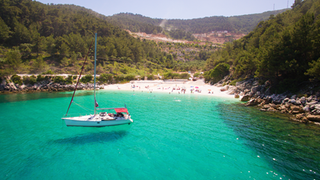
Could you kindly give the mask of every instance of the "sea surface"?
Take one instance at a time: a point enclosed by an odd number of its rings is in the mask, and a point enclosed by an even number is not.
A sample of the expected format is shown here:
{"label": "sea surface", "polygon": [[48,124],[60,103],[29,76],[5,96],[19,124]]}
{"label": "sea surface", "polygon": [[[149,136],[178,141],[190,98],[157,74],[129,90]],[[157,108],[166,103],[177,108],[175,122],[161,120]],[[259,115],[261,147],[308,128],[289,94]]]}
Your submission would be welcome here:
{"label": "sea surface", "polygon": [[[290,121],[287,116],[262,112],[255,108],[245,107],[240,101],[230,98],[220,98],[200,95],[155,93],[124,91],[99,90],[96,95],[100,107],[123,107],[125,103],[135,122],[129,125],[97,128],[89,127],[67,127],[61,119],[65,115],[73,92],[17,94],[0,95],[0,179],[34,180],[41,179],[67,179],[108,179],[112,180],[119,179],[141,180],[148,179],[164,180],[191,179],[201,180],[216,179],[255,179],[259,180],[278,179],[320,179],[320,126],[307,125]],[[93,113],[94,100],[92,91],[78,91],[68,115],[83,115]]]}

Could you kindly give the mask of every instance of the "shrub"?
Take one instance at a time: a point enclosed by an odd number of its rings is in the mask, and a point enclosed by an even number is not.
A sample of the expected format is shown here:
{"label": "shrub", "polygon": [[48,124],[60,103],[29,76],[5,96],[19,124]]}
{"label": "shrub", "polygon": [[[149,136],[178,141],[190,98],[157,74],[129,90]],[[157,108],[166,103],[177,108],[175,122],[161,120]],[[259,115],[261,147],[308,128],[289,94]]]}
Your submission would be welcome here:
{"label": "shrub", "polygon": [[66,84],[73,84],[73,77],[74,76],[70,75],[66,78],[66,81],[65,79]]}
{"label": "shrub", "polygon": [[195,72],[194,77],[199,77],[200,75],[200,73],[196,73]]}
{"label": "shrub", "polygon": [[311,68],[307,70],[308,71],[304,74],[307,75],[308,75],[314,78],[315,79],[320,80],[320,57],[317,61],[313,61],[310,63],[309,64],[309,65]]}
{"label": "shrub", "polygon": [[164,79],[172,79],[172,73],[170,72],[164,74]]}
{"label": "shrub", "polygon": [[181,78],[180,75],[181,74],[175,73],[167,72],[169,73],[165,73],[164,75],[164,79],[177,79]]}
{"label": "shrub", "polygon": [[150,80],[154,80],[154,75],[147,75],[147,79]]}
{"label": "shrub", "polygon": [[180,75],[180,79],[189,79],[190,78],[190,74],[188,73],[183,73],[181,74]]}
{"label": "shrub", "polygon": [[118,75],[120,76],[115,75],[114,77],[115,83],[118,83],[124,81],[125,78],[124,75]]}
{"label": "shrub", "polygon": [[210,74],[212,70],[204,72],[204,75],[203,75],[205,79],[205,83],[206,83],[210,82],[211,76],[210,78]]}
{"label": "shrub", "polygon": [[176,73],[172,73],[172,79],[179,79],[180,78],[180,74]]}
{"label": "shrub", "polygon": [[92,81],[93,80],[93,76],[89,74],[86,75],[79,80],[83,83],[87,83]]}
{"label": "shrub", "polygon": [[42,76],[39,74],[36,79],[37,82],[40,82],[46,79],[44,76]]}
{"label": "shrub", "polygon": [[103,73],[103,75],[102,73],[98,79],[100,83],[106,83],[111,84],[112,82],[112,75],[111,74],[107,74]]}
{"label": "shrub", "polygon": [[13,75],[12,75],[11,79],[14,84],[17,84],[22,85],[22,81],[21,77],[15,74]]}
{"label": "shrub", "polygon": [[227,75],[229,72],[230,65],[229,65],[225,63],[221,63],[219,64],[210,72],[211,82],[213,84],[217,82],[222,79],[223,79],[223,77]]}
{"label": "shrub", "polygon": [[[125,76],[125,79],[128,81],[134,80],[135,78],[135,76],[133,75],[129,75]],[[149,78],[149,77],[148,76],[148,78]]]}
{"label": "shrub", "polygon": [[41,74],[53,74],[55,73],[51,70],[49,70],[43,73]]}
{"label": "shrub", "polygon": [[64,83],[65,81],[64,77],[60,76],[55,76],[53,80],[54,83]]}
{"label": "shrub", "polygon": [[237,81],[238,80],[233,80],[228,84],[234,86],[235,86]]}
{"label": "shrub", "polygon": [[37,77],[35,75],[31,75],[33,76],[30,76],[30,84],[34,85],[37,81]]}
{"label": "shrub", "polygon": [[27,85],[27,84],[34,85],[37,81],[37,80],[36,76],[33,75],[29,77],[28,76],[24,76],[23,79],[23,83]]}

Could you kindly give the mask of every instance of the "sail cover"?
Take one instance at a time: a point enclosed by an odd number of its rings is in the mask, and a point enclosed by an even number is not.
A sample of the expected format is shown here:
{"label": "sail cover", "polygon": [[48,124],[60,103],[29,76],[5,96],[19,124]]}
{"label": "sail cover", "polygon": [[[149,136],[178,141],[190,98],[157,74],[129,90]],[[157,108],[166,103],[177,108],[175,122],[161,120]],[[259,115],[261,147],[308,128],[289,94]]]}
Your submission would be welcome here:
{"label": "sail cover", "polygon": [[129,114],[127,108],[116,108],[114,109],[118,114],[118,112],[122,113],[120,112],[124,112],[128,114]]}

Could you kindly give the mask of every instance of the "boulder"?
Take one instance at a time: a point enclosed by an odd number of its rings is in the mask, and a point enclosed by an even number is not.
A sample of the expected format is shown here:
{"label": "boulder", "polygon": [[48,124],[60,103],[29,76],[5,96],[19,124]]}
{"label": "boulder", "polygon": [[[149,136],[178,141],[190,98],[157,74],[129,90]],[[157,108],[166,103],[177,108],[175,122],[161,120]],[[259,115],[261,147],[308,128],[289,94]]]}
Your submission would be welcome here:
{"label": "boulder", "polygon": [[276,112],[277,110],[275,108],[271,107],[267,109],[267,111],[272,112]]}
{"label": "boulder", "polygon": [[271,106],[268,104],[266,104],[262,106],[262,109],[269,109]]}
{"label": "boulder", "polygon": [[315,104],[314,107],[314,109],[320,110],[320,104]]}
{"label": "boulder", "polygon": [[261,103],[260,102],[258,106],[261,107],[263,107],[266,103],[265,99],[264,101],[263,99]]}
{"label": "boulder", "polygon": [[284,114],[287,113],[287,112],[288,111],[284,110],[279,111]]}
{"label": "boulder", "polygon": [[303,106],[303,110],[306,112],[310,112],[310,106],[308,105],[304,107]]}
{"label": "boulder", "polygon": [[268,96],[264,98],[266,104],[268,104],[272,102],[272,97]]}
{"label": "boulder", "polygon": [[259,104],[259,103],[256,99],[253,99],[249,100],[246,104],[246,106],[254,106]]}
{"label": "boulder", "polygon": [[229,95],[237,94],[237,89],[233,87],[234,88],[230,88],[228,92]]}
{"label": "boulder", "polygon": [[249,89],[245,89],[244,92],[244,94],[246,94],[250,92],[250,90]]}
{"label": "boulder", "polygon": [[313,100],[312,100],[309,102],[305,104],[309,105],[313,105],[319,103],[317,101]]}
{"label": "boulder", "polygon": [[220,91],[223,92],[227,90],[225,88],[221,88]]}
{"label": "boulder", "polygon": [[307,102],[311,102],[313,100],[313,96],[308,96],[310,97],[306,98]]}
{"label": "boulder", "polygon": [[320,115],[320,110],[315,109],[310,112],[314,115]]}
{"label": "boulder", "polygon": [[252,96],[256,97],[260,96],[261,92],[260,94],[260,91],[258,91]]}
{"label": "boulder", "polygon": [[290,106],[290,107],[292,115],[293,114],[304,113],[304,111],[302,107],[294,105]]}
{"label": "boulder", "polygon": [[259,86],[255,86],[251,88],[251,92],[254,94],[260,90],[262,88]]}
{"label": "boulder", "polygon": [[290,99],[288,102],[292,104],[296,104],[297,103],[295,99]]}
{"label": "boulder", "polygon": [[293,111],[292,109],[291,114],[299,114],[301,112],[299,111]]}
{"label": "boulder", "polygon": [[278,108],[278,110],[282,111],[283,110],[287,110],[286,106],[284,105],[280,105]]}
{"label": "boulder", "polygon": [[307,101],[305,97],[301,97],[300,100],[301,104],[306,104]]}
{"label": "boulder", "polygon": [[289,98],[285,98],[282,102],[282,103],[286,103],[289,102],[290,99]]}
{"label": "boulder", "polygon": [[241,100],[242,101],[249,101],[250,100],[250,96],[248,95],[246,95],[242,97]]}
{"label": "boulder", "polygon": [[261,108],[260,111],[266,112],[268,110],[266,109]]}
{"label": "boulder", "polygon": [[257,103],[262,104],[260,103],[266,102],[264,100],[259,97],[257,98],[256,99]]}
{"label": "boulder", "polygon": [[320,122],[320,115],[308,115],[307,118],[308,120],[313,121]]}
{"label": "boulder", "polygon": [[296,97],[298,96],[295,95],[291,96],[290,100],[291,99],[296,99]]}
{"label": "boulder", "polygon": [[284,104],[286,108],[290,108],[291,104],[292,103],[288,103],[288,102]]}
{"label": "boulder", "polygon": [[290,109],[294,111],[299,111],[300,109],[300,107],[295,105],[291,105],[293,106],[290,106]]}

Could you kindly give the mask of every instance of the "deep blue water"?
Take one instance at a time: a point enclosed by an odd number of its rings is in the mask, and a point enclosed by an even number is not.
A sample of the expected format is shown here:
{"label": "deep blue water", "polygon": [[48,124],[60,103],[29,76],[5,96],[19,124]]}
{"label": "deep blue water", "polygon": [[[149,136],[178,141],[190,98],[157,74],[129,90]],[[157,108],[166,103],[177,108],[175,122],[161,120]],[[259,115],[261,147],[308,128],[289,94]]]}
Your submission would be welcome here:
{"label": "deep blue water", "polygon": [[[286,116],[261,112],[254,108],[244,107],[241,103],[234,99],[212,97],[208,96],[121,91],[107,91],[103,90],[98,92],[97,99],[101,107],[120,107],[126,104],[135,123],[114,127],[93,128],[77,127],[66,127],[61,117],[65,114],[73,92],[20,94],[0,95],[0,179],[140,179],[269,179],[320,179],[320,127],[292,122]],[[93,95],[91,91],[78,91],[70,111],[69,115],[90,114],[93,110]]]}

